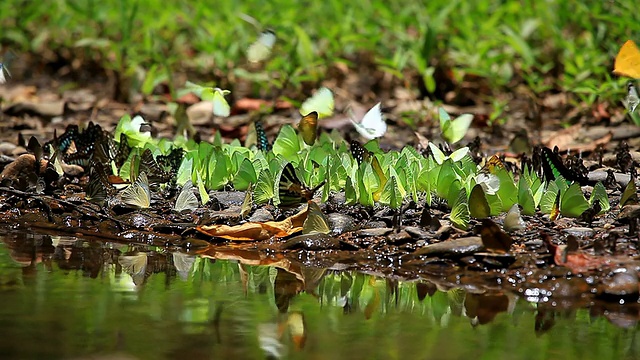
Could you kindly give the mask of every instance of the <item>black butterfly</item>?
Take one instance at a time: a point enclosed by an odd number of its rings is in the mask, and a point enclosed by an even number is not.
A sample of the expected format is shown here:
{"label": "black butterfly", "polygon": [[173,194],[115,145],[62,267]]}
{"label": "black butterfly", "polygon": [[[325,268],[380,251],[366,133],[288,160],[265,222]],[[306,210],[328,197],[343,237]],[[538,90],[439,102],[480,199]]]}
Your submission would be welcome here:
{"label": "black butterfly", "polygon": [[74,164],[82,166],[86,166],[91,162],[96,148],[96,144],[100,143],[106,137],[110,137],[110,134],[102,129],[99,124],[95,124],[89,121],[88,127],[81,133],[77,125],[69,125],[65,131],[59,138],[54,131],[54,139],[48,142],[44,146],[45,150],[48,150],[49,145],[53,146],[54,151],[58,151],[62,160],[68,164]]}
{"label": "black butterfly", "polygon": [[551,181],[561,176],[569,183],[576,182],[582,185],[587,185],[589,180],[586,176],[566,167],[557,153],[546,147],[542,147],[542,164],[544,175],[547,181]]}
{"label": "black butterfly", "polygon": [[371,152],[366,149],[356,140],[351,140],[350,142],[350,146],[352,155],[356,161],[360,164],[371,156]]}
{"label": "black butterfly", "polygon": [[85,198],[89,201],[101,205],[105,203],[108,197],[112,197],[116,195],[117,191],[111,184],[109,181],[109,174],[104,165],[100,162],[93,161],[91,164],[90,180],[85,189]]}
{"label": "black butterfly", "polygon": [[325,181],[311,189],[301,183],[295,173],[294,167],[291,163],[287,163],[282,172],[279,182],[279,191],[280,207],[287,207],[294,206],[301,203],[306,202],[312,199],[316,191],[325,184]]}
{"label": "black butterfly", "polygon": [[176,175],[183,158],[184,152],[181,148],[175,148],[167,155],[159,155],[155,160],[150,149],[146,149],[142,154],[140,160],[140,173],[146,173],[150,184],[166,183],[172,181]]}
{"label": "black butterfly", "polygon": [[256,131],[257,143],[256,145],[258,149],[263,151],[267,151],[271,150],[271,144],[270,144],[263,126],[262,121],[258,120],[254,123]]}

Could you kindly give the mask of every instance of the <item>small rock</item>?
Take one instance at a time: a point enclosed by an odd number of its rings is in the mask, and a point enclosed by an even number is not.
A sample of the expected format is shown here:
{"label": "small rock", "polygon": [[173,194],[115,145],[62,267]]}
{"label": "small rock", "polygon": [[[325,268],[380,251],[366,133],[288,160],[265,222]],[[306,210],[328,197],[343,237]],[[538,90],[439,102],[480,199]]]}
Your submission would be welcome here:
{"label": "small rock", "polygon": [[397,232],[392,232],[388,237],[389,242],[396,245],[403,243],[405,243],[412,239],[411,235],[402,229],[400,232],[396,233]]}
{"label": "small rock", "polygon": [[332,235],[340,235],[344,233],[354,231],[358,229],[356,222],[354,218],[350,216],[338,213],[331,213],[326,216],[328,221],[329,226],[332,230]]}
{"label": "small rock", "polygon": [[430,256],[446,255],[459,256],[469,255],[484,250],[484,246],[480,237],[474,237],[468,237],[444,241],[439,243],[430,244],[409,255],[417,256],[423,255]]}
{"label": "small rock", "polygon": [[409,226],[405,227],[404,230],[414,238],[417,239],[424,239],[428,238],[432,236],[430,232],[426,231],[419,227]]}
{"label": "small rock", "polygon": [[186,109],[186,113],[189,120],[192,125],[202,125],[211,124],[213,117],[213,103],[210,101],[202,101],[191,106]]}
{"label": "small rock", "polygon": [[390,228],[373,228],[369,229],[364,229],[357,231],[356,235],[359,236],[366,237],[385,236],[389,234],[389,233],[394,230]]}
{"label": "small rock", "polygon": [[12,153],[17,147],[15,144],[8,142],[3,142],[1,143],[0,144],[0,154],[7,155],[11,155]]}
{"label": "small rock", "polygon": [[273,221],[274,219],[272,214],[267,210],[263,208],[259,208],[255,210],[255,211],[252,215],[248,220],[250,222],[262,222]]}
{"label": "small rock", "polygon": [[619,269],[614,275],[603,280],[601,289],[604,294],[616,296],[622,296],[637,295],[639,292],[638,276],[636,272],[625,269]]}
{"label": "small rock", "polygon": [[562,231],[570,235],[572,235],[581,238],[588,238],[593,237],[595,233],[593,229],[585,227],[573,227],[562,230]]}
{"label": "small rock", "polygon": [[282,250],[301,250],[299,249],[314,251],[320,250],[337,249],[341,248],[339,240],[329,235],[323,234],[312,234],[308,235],[299,235],[291,238],[279,247]]}
{"label": "small rock", "polygon": [[216,191],[208,193],[211,197],[215,197],[220,204],[224,207],[227,208],[231,206],[241,206],[244,201],[245,196],[245,192],[241,191]]}

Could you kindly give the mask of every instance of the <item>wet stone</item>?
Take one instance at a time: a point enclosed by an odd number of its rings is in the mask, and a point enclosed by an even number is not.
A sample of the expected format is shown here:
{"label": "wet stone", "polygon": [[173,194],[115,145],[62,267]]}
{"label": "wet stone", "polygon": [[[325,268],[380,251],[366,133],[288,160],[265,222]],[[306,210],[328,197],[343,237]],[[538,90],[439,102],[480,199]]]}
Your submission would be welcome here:
{"label": "wet stone", "polygon": [[367,229],[364,229],[357,231],[356,235],[366,237],[385,236],[389,234],[389,233],[393,231],[393,229],[389,228],[371,228]]}
{"label": "wet stone", "polygon": [[410,234],[413,238],[418,239],[426,239],[432,236],[430,232],[426,231],[419,227],[408,226],[404,228],[405,231]]}
{"label": "wet stone", "polygon": [[399,231],[401,232],[392,232],[388,237],[388,241],[393,244],[396,245],[403,244],[407,242],[412,240],[412,238],[410,234],[403,230]]}
{"label": "wet stone", "polygon": [[621,269],[612,276],[603,280],[601,288],[602,292],[607,295],[618,296],[623,296],[638,295],[639,291],[638,276],[636,272],[625,269]]}
{"label": "wet stone", "polygon": [[280,246],[280,250],[308,250],[315,251],[319,250],[336,249],[340,249],[340,242],[334,237],[324,234],[312,234],[310,235],[301,235],[293,237]]}
{"label": "wet stone", "polygon": [[248,218],[248,221],[253,222],[262,222],[273,221],[274,219],[272,214],[267,210],[263,208],[258,208],[260,209],[256,209],[254,213]]}
{"label": "wet stone", "polygon": [[480,237],[468,237],[450,240],[428,245],[409,255],[416,256],[424,255],[429,256],[463,256],[475,253],[484,249],[484,246]]}
{"label": "wet stone", "polygon": [[333,235],[340,235],[347,232],[355,231],[358,227],[356,222],[354,218],[350,216],[338,213],[332,213],[327,215],[327,219]]}
{"label": "wet stone", "polygon": [[595,233],[593,229],[585,227],[573,227],[562,230],[562,231],[567,234],[575,236],[581,238],[588,238],[593,237]]}
{"label": "wet stone", "polygon": [[219,203],[224,207],[237,206],[241,206],[244,201],[245,196],[245,192],[239,191],[217,191],[213,192],[210,192],[209,195],[216,198]]}

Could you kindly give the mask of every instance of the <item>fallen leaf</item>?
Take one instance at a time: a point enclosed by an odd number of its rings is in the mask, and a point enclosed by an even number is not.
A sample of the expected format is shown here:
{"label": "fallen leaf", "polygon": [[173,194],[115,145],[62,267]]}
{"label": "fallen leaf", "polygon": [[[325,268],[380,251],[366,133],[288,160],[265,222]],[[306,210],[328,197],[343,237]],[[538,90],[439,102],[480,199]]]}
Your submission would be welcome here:
{"label": "fallen leaf", "polygon": [[222,238],[234,241],[251,241],[266,240],[274,237],[279,238],[289,236],[297,232],[301,231],[308,212],[308,207],[305,207],[303,210],[292,216],[281,221],[270,221],[262,223],[256,222],[249,222],[239,225],[234,226],[224,225],[205,225],[196,227],[197,231],[209,236]]}

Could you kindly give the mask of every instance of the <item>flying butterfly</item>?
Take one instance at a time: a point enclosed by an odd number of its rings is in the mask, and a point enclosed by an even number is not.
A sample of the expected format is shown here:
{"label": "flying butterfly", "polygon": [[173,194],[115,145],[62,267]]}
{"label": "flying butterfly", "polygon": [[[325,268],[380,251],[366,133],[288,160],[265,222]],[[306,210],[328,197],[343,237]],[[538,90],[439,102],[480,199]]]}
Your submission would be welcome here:
{"label": "flying butterfly", "polygon": [[318,189],[324,185],[325,181],[324,181],[312,189],[302,184],[295,173],[294,166],[290,163],[288,163],[283,169],[279,182],[279,190],[278,195],[281,207],[290,207],[311,200]]}
{"label": "flying butterfly", "polygon": [[442,136],[448,143],[453,144],[463,139],[473,120],[473,114],[463,114],[459,116],[455,119],[451,121],[450,115],[440,106],[439,111],[440,129],[441,127]]}
{"label": "flying butterfly", "polygon": [[314,144],[317,137],[318,123],[318,113],[315,111],[313,111],[308,114],[303,116],[298,125],[298,129],[301,134],[304,141],[307,145],[311,146]]}
{"label": "flying butterfly", "polygon": [[628,77],[636,79],[640,78],[640,51],[636,45],[632,40],[627,40],[621,48],[615,59],[613,72],[614,74]]}
{"label": "flying butterfly", "polygon": [[15,57],[12,52],[9,52],[5,54],[5,55],[2,62],[0,62],[0,84],[4,84],[7,82],[7,78],[11,78],[11,75],[8,69],[9,64],[13,59]]}
{"label": "flying butterfly", "polygon": [[630,113],[636,112],[635,111],[635,110],[640,102],[640,98],[633,82],[628,82],[627,85],[627,91],[628,93],[626,97],[623,102],[623,103]]}
{"label": "flying butterfly", "polygon": [[333,94],[330,89],[325,87],[321,87],[309,98],[303,102],[299,110],[301,115],[309,114],[314,111],[318,113],[318,118],[325,118],[333,115],[334,109],[334,99]]}
{"label": "flying butterfly", "polygon": [[366,149],[361,145],[361,143],[356,140],[352,140],[351,139],[350,144],[351,153],[354,159],[356,160],[359,165],[364,161],[368,160],[371,157],[372,153]]}
{"label": "flying butterfly", "polygon": [[370,140],[381,137],[386,133],[387,129],[387,125],[383,118],[381,111],[381,103],[377,103],[366,113],[361,121],[357,122],[352,119],[350,120],[360,135],[368,140]]}
{"label": "flying butterfly", "polygon": [[544,174],[547,181],[551,181],[561,176],[570,183],[575,182],[579,183],[581,185],[587,185],[588,181],[588,178],[577,172],[566,167],[559,156],[550,149],[546,147],[542,147],[542,165]]}
{"label": "flying butterfly", "polygon": [[261,33],[257,40],[248,47],[247,52],[247,57],[249,62],[255,63],[263,61],[267,59],[270,55],[273,47],[276,41],[276,35],[273,30],[267,29]]}

